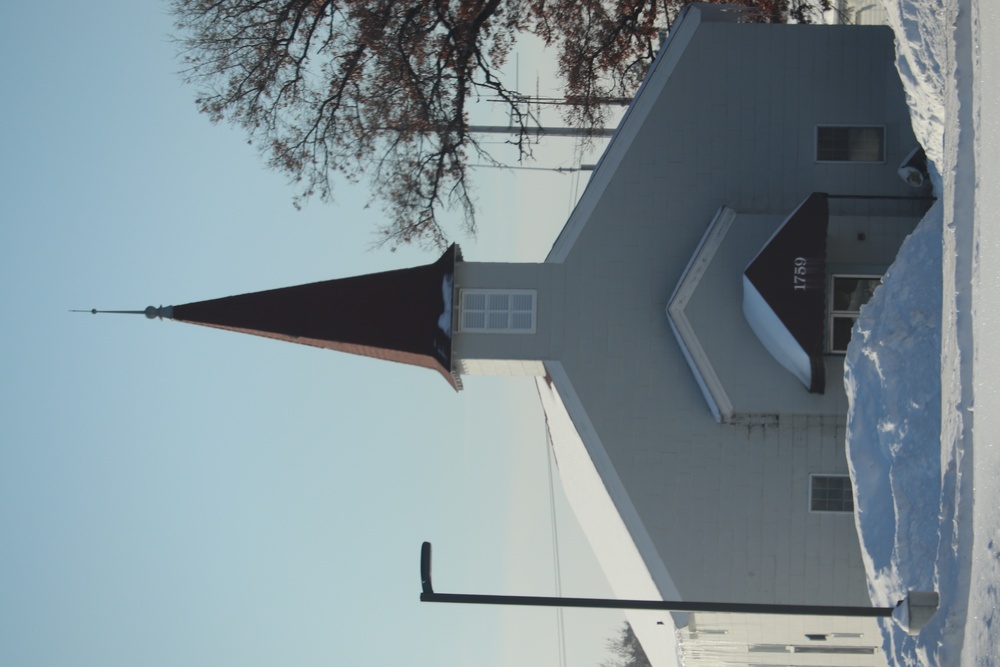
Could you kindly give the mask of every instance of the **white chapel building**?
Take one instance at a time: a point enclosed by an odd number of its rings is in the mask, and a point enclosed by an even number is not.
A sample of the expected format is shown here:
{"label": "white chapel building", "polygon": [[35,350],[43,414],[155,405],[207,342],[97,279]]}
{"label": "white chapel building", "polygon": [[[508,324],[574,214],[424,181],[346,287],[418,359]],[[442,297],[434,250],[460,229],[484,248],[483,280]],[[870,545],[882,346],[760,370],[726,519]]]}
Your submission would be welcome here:
{"label": "white chapel building", "polygon": [[[458,390],[463,375],[535,375],[567,495],[618,598],[851,606],[870,606],[853,514],[853,498],[844,449],[847,402],[843,386],[843,355],[854,319],[929,203],[918,165],[899,171],[917,146],[894,60],[892,33],[884,27],[747,24],[741,11],[693,4],[682,13],[545,262],[534,264],[466,262],[455,245],[432,265],[157,309],[147,314],[433,368]],[[885,665],[875,619],[651,612],[626,612],[653,665]]]}

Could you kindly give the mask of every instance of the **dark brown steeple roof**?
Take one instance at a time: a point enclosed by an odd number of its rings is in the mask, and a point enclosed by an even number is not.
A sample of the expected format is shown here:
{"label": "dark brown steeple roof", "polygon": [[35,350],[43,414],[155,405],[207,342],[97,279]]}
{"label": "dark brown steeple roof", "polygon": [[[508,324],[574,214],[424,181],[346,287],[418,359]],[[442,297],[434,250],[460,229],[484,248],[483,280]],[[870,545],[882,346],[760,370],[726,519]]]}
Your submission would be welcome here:
{"label": "dark brown steeple roof", "polygon": [[440,372],[456,390],[460,388],[458,377],[452,373],[452,297],[455,263],[462,260],[458,246],[453,244],[437,262],[427,265],[215,299],[160,309],[162,316],[186,322],[430,368]]}

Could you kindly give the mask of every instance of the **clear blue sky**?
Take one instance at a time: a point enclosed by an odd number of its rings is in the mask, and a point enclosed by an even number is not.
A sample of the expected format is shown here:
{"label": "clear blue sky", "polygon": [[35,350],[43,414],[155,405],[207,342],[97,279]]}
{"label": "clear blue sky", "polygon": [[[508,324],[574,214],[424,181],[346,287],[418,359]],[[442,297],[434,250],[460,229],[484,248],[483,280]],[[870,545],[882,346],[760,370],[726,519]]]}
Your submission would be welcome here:
{"label": "clear blue sky", "polygon": [[[391,664],[402,665],[558,665],[554,611],[431,606],[417,602],[419,544],[434,541],[436,587],[445,592],[552,594],[554,583],[544,427],[531,381],[471,378],[460,395],[430,371],[142,317],[70,315],[71,308],[145,308],[430,262],[436,253],[369,251],[379,207],[366,208],[365,187],[342,186],[334,206],[315,202],[296,213],[284,177],[265,171],[241,134],[196,114],[192,90],[181,84],[164,3],[121,0],[86,3],[58,0],[43,7],[7,2],[0,37],[3,196],[0,200],[0,342],[0,665],[147,666]],[[467,260],[541,261],[567,214],[573,191],[572,176],[484,171],[478,176],[482,231],[478,241],[460,238]],[[609,590],[561,497],[557,509],[565,595],[607,595]],[[577,611],[566,613],[568,665],[595,665],[620,614]],[[569,166],[572,143],[540,147],[540,165]],[[534,79],[533,56],[521,55],[521,79]],[[496,122],[486,104],[476,122]]]}

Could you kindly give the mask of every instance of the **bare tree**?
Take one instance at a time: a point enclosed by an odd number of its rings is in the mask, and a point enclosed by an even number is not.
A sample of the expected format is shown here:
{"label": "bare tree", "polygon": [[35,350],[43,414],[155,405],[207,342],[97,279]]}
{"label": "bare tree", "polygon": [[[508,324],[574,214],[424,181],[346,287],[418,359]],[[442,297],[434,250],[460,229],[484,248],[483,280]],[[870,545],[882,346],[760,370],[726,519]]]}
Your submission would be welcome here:
{"label": "bare tree", "polygon": [[[442,246],[448,239],[438,214],[443,210],[459,210],[466,234],[476,232],[475,209],[468,176],[469,160],[497,164],[470,129],[468,102],[481,95],[505,104],[515,129],[514,142],[521,157],[530,157],[530,133],[537,126],[519,93],[507,86],[500,73],[520,33],[534,33],[556,52],[568,102],[566,120],[580,127],[598,128],[608,113],[603,99],[633,95],[656,51],[657,27],[670,24],[684,0],[171,0],[188,81],[198,87],[197,107],[216,121],[226,121],[243,128],[271,167],[283,172],[299,185],[296,206],[309,197],[332,199],[334,175],[370,181],[373,199],[383,202],[388,222],[379,230],[382,243]],[[759,8],[754,20],[808,20],[805,0],[735,0]]]}
{"label": "bare tree", "polygon": [[627,621],[619,630],[616,636],[607,640],[607,647],[613,658],[603,663],[601,667],[652,667],[630,624]]}

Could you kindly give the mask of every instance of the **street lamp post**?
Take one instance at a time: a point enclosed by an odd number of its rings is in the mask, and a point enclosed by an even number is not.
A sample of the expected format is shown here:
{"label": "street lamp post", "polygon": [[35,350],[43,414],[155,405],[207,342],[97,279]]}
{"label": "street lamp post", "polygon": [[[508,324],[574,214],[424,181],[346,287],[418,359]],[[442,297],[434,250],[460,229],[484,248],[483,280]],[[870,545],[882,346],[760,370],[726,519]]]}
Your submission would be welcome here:
{"label": "street lamp post", "polygon": [[423,542],[421,552],[421,576],[422,588],[420,601],[468,604],[628,609],[687,612],[715,612],[820,616],[861,617],[893,617],[912,634],[916,634],[937,609],[938,597],[936,592],[911,591],[906,598],[893,607],[873,607],[706,602],[528,596],[436,593],[433,589],[431,574],[431,543]]}

